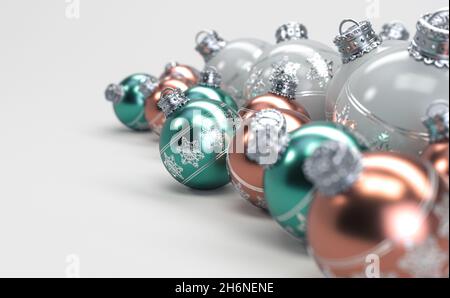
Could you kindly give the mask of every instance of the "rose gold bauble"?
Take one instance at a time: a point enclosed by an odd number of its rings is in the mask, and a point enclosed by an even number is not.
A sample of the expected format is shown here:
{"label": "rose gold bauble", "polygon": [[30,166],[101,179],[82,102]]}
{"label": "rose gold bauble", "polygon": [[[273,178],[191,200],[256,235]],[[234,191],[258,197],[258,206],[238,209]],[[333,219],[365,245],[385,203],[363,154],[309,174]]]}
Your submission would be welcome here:
{"label": "rose gold bauble", "polygon": [[393,153],[370,153],[364,155],[363,163],[364,169],[356,183],[344,193],[330,197],[317,193],[310,210],[308,225],[309,242],[312,254],[325,274],[330,277],[371,277],[372,268],[379,268],[380,277],[447,277],[449,268],[449,209],[448,187],[430,165],[414,158],[409,158]]}
{"label": "rose gold bauble", "polygon": [[290,100],[286,97],[270,93],[269,94],[263,95],[255,98],[247,102],[245,106],[241,110],[239,113],[242,118],[245,119],[249,118],[252,114],[249,112],[256,111],[261,111],[267,109],[280,109],[296,111],[310,118],[309,114],[302,105],[292,100]]}
{"label": "rose gold bauble", "polygon": [[[264,167],[249,159],[246,155],[249,137],[249,127],[252,117],[259,111],[248,111],[241,127],[236,134],[236,135],[230,143],[229,151],[227,161],[228,168],[232,179],[233,184],[240,193],[241,197],[245,199],[257,207],[267,210],[267,206],[264,195],[263,183],[264,177]],[[286,121],[286,128],[289,133],[310,122],[309,117],[303,114],[293,110],[277,109],[284,117]]]}
{"label": "rose gold bauble", "polygon": [[446,143],[441,143],[433,144],[428,147],[423,154],[423,158],[431,163],[435,169],[442,177],[448,185],[449,181],[449,142],[444,142]]}
{"label": "rose gold bauble", "polygon": [[162,81],[175,79],[179,79],[184,80],[188,85],[192,86],[197,84],[199,80],[199,73],[197,70],[190,66],[179,64],[175,62],[174,62],[167,64],[165,72],[161,75],[160,80]]}
{"label": "rose gold bauble", "polygon": [[185,92],[192,85],[181,79],[168,79],[163,81],[162,81],[152,94],[146,101],[145,108],[145,116],[148,122],[150,127],[155,133],[159,135],[163,126],[165,122],[166,118],[163,112],[158,108],[157,104],[161,98],[162,92],[168,88],[176,89],[180,89]]}

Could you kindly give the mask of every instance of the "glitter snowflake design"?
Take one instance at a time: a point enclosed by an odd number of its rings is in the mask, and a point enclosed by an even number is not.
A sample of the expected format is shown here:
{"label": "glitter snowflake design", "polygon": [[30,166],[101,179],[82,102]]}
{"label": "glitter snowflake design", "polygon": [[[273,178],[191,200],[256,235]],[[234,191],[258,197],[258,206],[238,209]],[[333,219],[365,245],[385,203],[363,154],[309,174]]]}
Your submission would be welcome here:
{"label": "glitter snowflake design", "polygon": [[216,125],[210,125],[212,126],[202,127],[202,141],[205,145],[206,143],[210,149],[214,152],[219,153],[223,151],[225,146],[225,139],[223,131],[219,129]]}
{"label": "glitter snowflake design", "polygon": [[439,218],[440,223],[439,226],[438,235],[441,237],[445,238],[449,238],[449,197],[447,192],[443,197],[442,202],[441,202],[435,207],[434,211],[435,215]]}
{"label": "glitter snowflake design", "polygon": [[250,196],[243,188],[242,184],[238,182],[233,181],[234,188],[235,188],[238,193],[239,193],[242,198],[248,201],[250,200]]}
{"label": "glitter snowflake design", "polygon": [[189,164],[193,166],[194,168],[198,168],[199,167],[199,163],[205,156],[202,151],[201,151],[199,142],[196,140],[192,141],[194,142],[189,142],[184,136],[182,139],[180,151],[181,161],[183,165],[187,165]]}
{"label": "glitter snowflake design", "polygon": [[301,67],[302,66],[298,63],[293,62],[288,59],[290,58],[286,56],[282,58],[282,60],[272,65],[272,70],[270,80],[271,82],[275,79],[280,76],[286,76],[294,78],[297,77],[297,74]]}
{"label": "glitter snowflake design", "polygon": [[430,237],[424,244],[409,249],[403,258],[399,262],[399,268],[409,273],[414,277],[419,278],[437,278],[442,277],[445,264],[448,262],[448,256],[439,246],[438,241],[434,238]]}
{"label": "glitter snowflake design", "polygon": [[257,196],[257,200],[256,203],[257,207],[261,208],[262,209],[266,210],[268,209],[268,205],[266,200],[264,200],[266,199],[260,196]]}
{"label": "glitter snowflake design", "polygon": [[174,156],[170,156],[170,157],[165,153],[164,152],[163,162],[165,166],[168,170],[171,175],[176,178],[184,179],[183,175],[182,177],[183,168],[182,168],[176,164]]}
{"label": "glitter snowflake design", "polygon": [[248,90],[250,90],[250,97],[253,98],[259,96],[263,94],[267,91],[267,87],[263,79],[263,70],[258,70],[251,75],[248,81],[247,85]]}
{"label": "glitter snowflake design", "polygon": [[320,87],[322,88],[326,87],[333,76],[333,62],[323,59],[321,55],[316,52],[313,56],[307,59],[308,62],[311,66],[310,70],[307,72],[306,77],[309,80],[313,80],[317,81]]}
{"label": "glitter snowflake design", "polygon": [[336,112],[336,117],[335,115],[336,121],[336,122],[347,127],[352,130],[355,130],[357,126],[356,122],[352,120],[350,120],[350,107],[347,103],[342,110],[341,112]]}
{"label": "glitter snowflake design", "polygon": [[391,134],[390,136],[389,132],[386,131],[381,133],[377,136],[375,138],[370,144],[373,149],[377,151],[382,151],[387,152],[392,150],[390,144],[391,138]]}

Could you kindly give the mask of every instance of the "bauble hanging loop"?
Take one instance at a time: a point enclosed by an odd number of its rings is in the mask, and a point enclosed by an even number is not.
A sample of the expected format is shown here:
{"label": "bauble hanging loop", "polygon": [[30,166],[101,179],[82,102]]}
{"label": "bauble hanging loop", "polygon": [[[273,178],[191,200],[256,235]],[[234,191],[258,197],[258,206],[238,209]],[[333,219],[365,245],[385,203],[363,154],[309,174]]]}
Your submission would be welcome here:
{"label": "bauble hanging loop", "polygon": [[181,89],[177,88],[178,89],[168,88],[162,91],[160,102],[159,100],[158,105],[158,107],[162,110],[166,117],[170,116],[171,114],[184,105],[190,100],[186,97]]}
{"label": "bauble hanging loop", "polygon": [[198,33],[195,38],[196,44],[197,44],[196,49],[202,56],[206,62],[210,61],[213,57],[227,45],[227,43],[216,31],[212,30],[203,30]]}
{"label": "bauble hanging loop", "polygon": [[214,67],[207,66],[200,74],[200,78],[199,85],[215,88],[220,88],[222,81],[222,77]]}
{"label": "bauble hanging loop", "polygon": [[361,153],[345,144],[337,141],[327,141],[314,151],[314,152],[305,162],[303,170],[307,179],[314,184],[321,193],[329,196],[333,196],[349,188],[358,178],[363,169]]}
{"label": "bauble hanging loop", "polygon": [[420,18],[417,24],[417,31],[414,40],[413,40],[409,49],[410,53],[416,60],[425,62],[427,64],[432,64],[440,68],[449,67],[449,11],[448,7],[440,10],[434,13],[426,14]]}
{"label": "bauble hanging loop", "polygon": [[[381,40],[374,30],[371,23],[368,21],[357,22],[352,19],[346,19],[341,22],[339,29],[339,35],[335,38],[334,42],[338,48],[342,56],[343,63],[348,63],[359,58],[375,49],[381,44]],[[350,22],[354,25],[344,31],[344,26]]]}
{"label": "bauble hanging loop", "polygon": [[398,21],[392,21],[392,22],[384,24],[382,28],[382,30],[380,34],[380,37],[382,41],[394,40],[401,41],[406,41],[410,38],[410,34],[408,30],[404,24]]}
{"label": "bauble hanging loop", "polygon": [[308,31],[306,27],[302,24],[298,22],[290,22],[279,27],[275,35],[277,44],[287,41],[294,40],[308,39]]}
{"label": "bauble hanging loop", "polygon": [[117,84],[109,84],[105,91],[105,96],[106,100],[113,103],[114,104],[118,104],[123,98],[125,92],[124,91],[122,86]]}
{"label": "bauble hanging loop", "polygon": [[258,112],[254,115],[250,123],[249,132],[248,149],[247,147],[246,157],[262,166],[267,167],[273,165],[278,160],[278,156],[285,150],[289,142],[289,138],[287,130],[287,123],[285,118],[280,111],[273,109],[269,109]]}
{"label": "bauble hanging loop", "polygon": [[285,97],[291,100],[295,100],[298,84],[298,80],[296,74],[300,66],[299,64],[292,63],[286,60],[279,61],[281,62],[273,64],[273,71],[271,77],[269,79],[272,85],[270,91],[270,93]]}

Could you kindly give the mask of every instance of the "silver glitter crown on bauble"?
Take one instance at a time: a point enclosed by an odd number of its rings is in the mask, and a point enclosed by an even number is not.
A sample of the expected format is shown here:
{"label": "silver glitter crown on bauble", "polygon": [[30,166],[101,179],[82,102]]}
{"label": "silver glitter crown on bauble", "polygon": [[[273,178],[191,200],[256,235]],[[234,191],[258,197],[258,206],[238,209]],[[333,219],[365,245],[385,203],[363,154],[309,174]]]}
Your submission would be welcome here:
{"label": "silver glitter crown on bauble", "polygon": [[122,85],[117,84],[109,84],[105,91],[105,96],[106,100],[112,102],[113,104],[117,104],[121,102],[125,94],[125,92]]}
{"label": "silver glitter crown on bauble", "polygon": [[[368,21],[357,22],[350,19],[346,19],[341,22],[339,30],[339,34],[334,40],[334,42],[342,56],[343,63],[348,63],[357,59],[377,48],[382,42],[380,37],[374,30],[371,23]],[[343,30],[344,26],[349,23],[353,24],[351,27],[344,31]]]}
{"label": "silver glitter crown on bauble", "polygon": [[159,108],[166,116],[167,117],[186,104],[189,100],[185,95],[182,90],[177,88],[178,89],[167,88],[169,89],[165,89],[162,93],[161,98],[158,103]]}
{"label": "silver glitter crown on bauble", "polygon": [[200,53],[206,62],[210,61],[211,59],[227,45],[227,42],[221,37],[219,35],[216,31],[212,30],[205,30],[198,33],[196,37],[196,41],[197,45],[195,50]]}
{"label": "silver glitter crown on bauble", "polygon": [[273,69],[272,73],[270,77],[271,86],[270,93],[285,97],[291,100],[295,100],[298,85],[297,72],[300,66],[299,64],[287,61],[288,60],[282,60],[282,61],[273,65]]}
{"label": "silver glitter crown on bauble", "polygon": [[144,97],[147,98],[152,95],[158,86],[159,84],[159,80],[155,77],[151,76],[147,76],[149,77],[139,86],[139,90]]}
{"label": "silver glitter crown on bauble", "polygon": [[434,65],[440,68],[449,67],[449,8],[445,8],[433,13],[427,14],[421,17],[417,23],[417,32],[410,46],[409,50],[412,56],[417,60],[422,61],[430,65]]}
{"label": "silver glitter crown on bauble", "polygon": [[408,30],[404,24],[398,21],[393,21],[391,22],[383,25],[382,30],[380,34],[380,38],[384,41],[391,40],[406,41],[410,38],[410,34]]}
{"label": "silver glitter crown on bauble", "polygon": [[308,39],[308,32],[306,26],[300,23],[296,22],[290,22],[279,27],[276,32],[276,42],[279,43],[287,41],[295,40]]}
{"label": "silver glitter crown on bauble", "polygon": [[343,192],[350,188],[358,179],[363,169],[362,158],[361,154],[347,145],[343,143],[335,141],[329,141],[324,143],[318,148],[314,152],[305,162],[303,167],[303,171],[307,179],[314,184],[321,193],[327,196],[333,196]]}
{"label": "silver glitter crown on bauble", "polygon": [[434,103],[428,108],[426,117],[423,122],[429,133],[430,143],[432,144],[449,141],[449,105],[447,101],[443,100]]}
{"label": "silver glitter crown on bauble", "polygon": [[216,88],[220,88],[222,81],[222,77],[218,71],[213,67],[206,67],[200,74],[200,80],[199,84],[203,86],[211,87]]}
{"label": "silver glitter crown on bauble", "polygon": [[289,138],[287,130],[287,125],[286,120],[282,113],[274,109],[267,109],[259,112],[251,119],[249,130],[249,137],[246,155],[246,157],[260,165],[267,167],[271,166],[277,162],[280,154],[284,152],[289,142]]}

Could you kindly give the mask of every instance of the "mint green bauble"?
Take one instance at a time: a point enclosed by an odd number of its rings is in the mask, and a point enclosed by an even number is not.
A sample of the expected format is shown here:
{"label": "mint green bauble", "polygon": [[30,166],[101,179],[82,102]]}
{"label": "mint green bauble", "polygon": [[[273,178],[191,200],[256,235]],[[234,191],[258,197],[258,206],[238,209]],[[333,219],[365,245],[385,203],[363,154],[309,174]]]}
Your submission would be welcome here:
{"label": "mint green bauble", "polygon": [[145,117],[145,102],[148,94],[142,92],[144,86],[150,82],[154,82],[157,80],[148,74],[135,74],[126,78],[119,84],[113,84],[109,85],[106,91],[106,96],[107,100],[113,103],[114,111],[117,117],[124,125],[133,130],[140,131],[144,131],[149,130],[149,126]]}
{"label": "mint green bauble", "polygon": [[[176,96],[180,96],[182,103],[170,108],[168,117],[162,130],[160,141],[160,152],[163,164],[171,175],[180,183],[191,188],[201,190],[212,190],[226,185],[231,181],[226,166],[226,155],[229,142],[234,134],[234,125],[238,116],[236,112],[222,102],[211,100],[190,100],[179,92]],[[160,103],[170,105],[176,102],[180,103],[179,99],[169,100],[163,97]],[[161,109],[167,114],[167,108],[160,105]]]}
{"label": "mint green bauble", "polygon": [[220,88],[199,85],[189,89],[185,93],[187,97],[194,100],[197,99],[209,99],[221,102],[225,104],[232,109],[237,112],[239,108],[233,98]]}
{"label": "mint green bauble", "polygon": [[314,192],[313,185],[305,177],[303,173],[303,165],[306,159],[312,155],[315,150],[327,141],[338,141],[347,144],[352,148],[359,150],[367,150],[366,146],[348,130],[344,127],[337,124],[322,122],[316,122],[304,126],[290,134],[290,140],[288,145],[284,152],[280,154],[279,158],[276,164],[265,171],[264,183],[266,200],[268,204],[269,211],[274,218],[285,230],[298,239],[305,242],[307,229],[306,223],[310,205]]}

